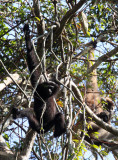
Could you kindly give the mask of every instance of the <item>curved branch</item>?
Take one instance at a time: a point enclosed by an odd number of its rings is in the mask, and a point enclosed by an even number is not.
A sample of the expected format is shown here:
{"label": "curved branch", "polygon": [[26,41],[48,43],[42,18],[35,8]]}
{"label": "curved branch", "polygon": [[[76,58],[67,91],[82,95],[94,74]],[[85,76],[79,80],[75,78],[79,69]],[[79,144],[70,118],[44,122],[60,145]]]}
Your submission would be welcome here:
{"label": "curved branch", "polygon": [[104,122],[104,121],[97,117],[87,105],[85,105],[86,110],[87,112],[92,118],[96,123],[97,125],[111,133],[116,136],[118,136],[118,129],[116,129],[109,124]]}
{"label": "curved branch", "polygon": [[102,55],[102,56],[98,58],[97,62],[88,69],[87,74],[91,73],[91,72],[99,66],[102,62],[107,60],[108,58],[113,56],[114,55],[118,52],[118,47],[115,48],[111,51],[107,53],[104,55]]}
{"label": "curved branch", "polygon": [[86,1],[87,0],[81,0],[74,6],[73,7],[73,8],[68,11],[67,12],[62,19],[60,23],[60,27],[56,30],[54,35],[54,39],[57,39],[59,37],[63,30],[65,26],[65,25],[73,14],[75,14],[77,10],[81,8],[82,6]]}
{"label": "curved branch", "polygon": [[13,83],[13,79],[12,81],[13,78],[15,82],[19,84],[22,82],[22,79],[19,74],[15,73],[14,74],[10,74],[10,75],[12,78],[12,79],[9,77],[6,77],[4,81],[3,79],[3,83],[0,83],[0,91],[1,91],[5,88],[10,84]]}
{"label": "curved branch", "polygon": [[19,26],[19,25],[23,23],[30,18],[34,18],[34,16],[28,16],[26,19],[22,20],[18,23],[16,24],[18,25],[16,25],[1,35],[0,38],[1,38],[6,35],[6,34],[10,32],[15,28]]}

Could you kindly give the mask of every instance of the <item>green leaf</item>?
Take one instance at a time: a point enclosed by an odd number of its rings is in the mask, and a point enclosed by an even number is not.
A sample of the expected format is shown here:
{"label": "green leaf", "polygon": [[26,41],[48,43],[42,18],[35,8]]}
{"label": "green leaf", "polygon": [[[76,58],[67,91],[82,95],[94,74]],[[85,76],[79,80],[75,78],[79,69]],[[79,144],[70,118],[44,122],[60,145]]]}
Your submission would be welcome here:
{"label": "green leaf", "polygon": [[38,17],[34,17],[39,21],[40,23],[40,19]]}

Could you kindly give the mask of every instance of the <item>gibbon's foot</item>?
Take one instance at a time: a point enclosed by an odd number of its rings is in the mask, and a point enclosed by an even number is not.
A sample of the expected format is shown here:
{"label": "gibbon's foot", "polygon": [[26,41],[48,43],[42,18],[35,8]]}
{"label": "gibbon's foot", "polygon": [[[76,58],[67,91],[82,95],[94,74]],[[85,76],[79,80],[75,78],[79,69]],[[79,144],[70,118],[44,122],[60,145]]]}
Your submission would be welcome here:
{"label": "gibbon's foot", "polygon": [[66,126],[64,116],[62,113],[57,113],[57,115],[55,117],[55,129],[54,136],[55,138],[60,136],[64,133],[66,132]]}
{"label": "gibbon's foot", "polygon": [[19,113],[18,109],[15,107],[12,109],[12,115],[13,119],[16,119]]}

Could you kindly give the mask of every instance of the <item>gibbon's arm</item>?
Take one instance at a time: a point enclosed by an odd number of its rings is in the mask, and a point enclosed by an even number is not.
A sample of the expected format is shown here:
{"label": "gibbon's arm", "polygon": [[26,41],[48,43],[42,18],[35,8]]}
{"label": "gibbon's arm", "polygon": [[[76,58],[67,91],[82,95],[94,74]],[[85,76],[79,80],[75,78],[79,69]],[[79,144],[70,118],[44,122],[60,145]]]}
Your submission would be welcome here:
{"label": "gibbon's arm", "polygon": [[38,79],[40,75],[39,68],[38,69],[34,69],[38,66],[39,62],[37,57],[36,57],[32,42],[31,41],[29,26],[28,24],[25,24],[23,29],[25,36],[26,45],[27,51],[27,61],[29,70],[32,75],[31,76],[31,82],[33,87],[35,87],[35,83],[36,84]]}
{"label": "gibbon's arm", "polygon": [[14,107],[12,110],[13,118],[13,119],[22,118],[27,118],[29,122],[29,124],[31,128],[39,133],[40,133],[41,127],[41,126],[35,116],[34,117],[33,109],[27,108],[28,109],[18,110],[18,109]]}

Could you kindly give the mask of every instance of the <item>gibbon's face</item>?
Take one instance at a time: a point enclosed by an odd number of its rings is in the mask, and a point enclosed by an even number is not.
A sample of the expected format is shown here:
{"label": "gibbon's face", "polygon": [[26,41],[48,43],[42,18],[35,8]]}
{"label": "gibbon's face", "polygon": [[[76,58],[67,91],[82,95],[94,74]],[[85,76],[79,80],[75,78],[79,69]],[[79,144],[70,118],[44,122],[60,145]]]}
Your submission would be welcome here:
{"label": "gibbon's face", "polygon": [[49,97],[53,96],[55,90],[55,86],[52,84],[46,84],[45,82],[43,83],[38,85],[37,89],[36,90],[38,93],[44,100],[49,98]]}

